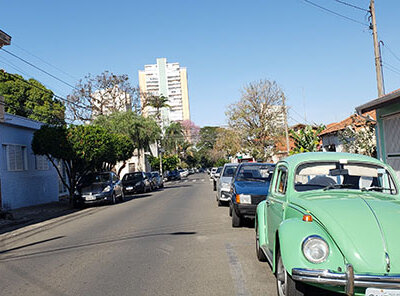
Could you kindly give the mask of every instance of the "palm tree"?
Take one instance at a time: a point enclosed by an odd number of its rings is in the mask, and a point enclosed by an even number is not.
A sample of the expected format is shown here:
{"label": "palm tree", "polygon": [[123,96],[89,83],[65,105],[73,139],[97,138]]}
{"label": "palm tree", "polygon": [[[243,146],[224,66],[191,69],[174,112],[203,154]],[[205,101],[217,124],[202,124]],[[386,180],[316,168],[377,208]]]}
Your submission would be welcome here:
{"label": "palm tree", "polygon": [[168,150],[176,154],[178,153],[178,147],[184,143],[184,134],[183,129],[180,123],[178,122],[172,122],[165,130],[165,132],[163,142],[163,146]]}
{"label": "palm tree", "polygon": [[145,101],[145,106],[149,106],[154,108],[156,111],[155,118],[156,116],[157,121],[161,127],[161,109],[164,108],[170,108],[170,105],[166,104],[168,103],[168,98],[163,96],[164,95],[158,96],[150,95]]}

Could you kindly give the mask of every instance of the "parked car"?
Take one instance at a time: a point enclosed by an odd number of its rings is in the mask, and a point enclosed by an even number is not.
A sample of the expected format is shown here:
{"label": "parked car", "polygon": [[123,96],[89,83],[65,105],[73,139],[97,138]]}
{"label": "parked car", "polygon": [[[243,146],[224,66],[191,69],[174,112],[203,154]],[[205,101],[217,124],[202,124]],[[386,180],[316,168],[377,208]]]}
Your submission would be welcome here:
{"label": "parked car", "polygon": [[178,170],[174,169],[176,170],[169,171],[167,175],[167,177],[168,181],[179,180],[181,180],[181,176]]}
{"label": "parked car", "polygon": [[209,175],[210,173],[210,178],[213,178],[215,173],[216,173],[216,172],[218,168],[219,167],[215,167],[211,168]]}
{"label": "parked car", "polygon": [[155,179],[155,184],[156,188],[162,188],[164,187],[164,183],[163,179],[160,174],[159,172],[155,171],[151,172],[151,174],[154,181]]}
{"label": "parked car", "polygon": [[150,185],[151,191],[155,190],[157,188],[156,181],[151,172],[146,172],[145,174],[147,177],[150,183]]}
{"label": "parked car", "polygon": [[244,218],[254,218],[255,216],[257,205],[262,201],[266,199],[269,190],[269,186],[274,166],[274,164],[266,163],[241,163],[238,167],[233,178],[231,186],[231,195],[229,212],[232,217],[232,227],[240,227]]}
{"label": "parked car", "polygon": [[128,173],[123,176],[122,181],[123,190],[125,195],[127,195],[137,193],[142,193],[146,192],[151,191],[151,187],[150,182],[148,178],[144,172],[135,172],[133,173]]}
{"label": "parked car", "polygon": [[279,295],[305,295],[313,286],[350,295],[400,295],[400,239],[398,227],[400,223],[400,185],[392,168],[377,159],[365,156],[345,153],[318,153],[304,153],[291,156],[279,162],[276,166],[267,200],[258,204],[255,228],[256,232],[256,250],[259,261],[270,261],[273,271],[277,276],[276,281]]}
{"label": "parked car", "polygon": [[115,204],[118,200],[123,201],[125,197],[122,189],[122,185],[120,180],[116,174],[112,172],[100,172],[96,173],[90,173],[83,176],[79,182],[74,198],[74,205],[83,205],[99,203],[108,203]]}
{"label": "parked car", "polygon": [[216,191],[217,189],[217,181],[219,178],[221,174],[221,172],[223,168],[224,167],[218,167],[216,171],[215,172],[212,177],[213,181],[213,190]]}
{"label": "parked car", "polygon": [[177,171],[179,171],[181,178],[187,177],[189,174],[188,170],[186,169],[180,169]]}
{"label": "parked car", "polygon": [[221,176],[216,182],[217,191],[216,194],[216,198],[218,206],[220,206],[224,203],[229,203],[229,201],[231,197],[230,191],[232,178],[239,164],[235,163],[228,163],[230,164],[225,164],[221,172]]}

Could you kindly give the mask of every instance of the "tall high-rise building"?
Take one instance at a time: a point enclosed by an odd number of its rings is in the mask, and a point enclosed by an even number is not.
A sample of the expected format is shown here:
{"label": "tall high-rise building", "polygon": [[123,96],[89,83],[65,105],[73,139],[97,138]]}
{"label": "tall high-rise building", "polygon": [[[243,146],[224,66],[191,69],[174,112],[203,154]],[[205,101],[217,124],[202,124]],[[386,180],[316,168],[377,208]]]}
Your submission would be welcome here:
{"label": "tall high-rise building", "polygon": [[[168,102],[169,108],[161,108],[161,116],[162,126],[166,126],[172,121],[179,121],[190,120],[190,115],[188,91],[187,76],[186,68],[180,67],[179,63],[167,63],[167,58],[157,58],[157,62],[158,63],[144,66],[144,70],[139,70],[139,85],[141,93],[146,95],[163,96],[168,98]],[[154,107],[146,106],[143,111],[144,116],[155,115],[157,111]],[[145,96],[141,95],[142,105]]]}

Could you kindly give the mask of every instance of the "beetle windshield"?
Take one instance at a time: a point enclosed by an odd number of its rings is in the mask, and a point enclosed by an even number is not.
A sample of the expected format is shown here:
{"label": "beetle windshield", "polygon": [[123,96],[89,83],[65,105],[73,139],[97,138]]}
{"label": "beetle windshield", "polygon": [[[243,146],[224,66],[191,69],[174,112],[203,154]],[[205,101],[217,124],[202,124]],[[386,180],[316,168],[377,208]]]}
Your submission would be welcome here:
{"label": "beetle windshield", "polygon": [[270,170],[271,172],[272,167],[271,165],[263,164],[258,164],[254,165],[243,165],[238,168],[239,171],[237,172],[236,179],[238,181],[270,181],[271,177]]}
{"label": "beetle windshield", "polygon": [[359,163],[321,162],[313,162],[300,165],[297,169],[295,177],[295,191],[306,191],[322,189],[324,190],[337,189],[352,189],[366,191],[376,191],[389,194],[396,194],[397,192],[392,176],[386,169],[378,165],[373,164]]}

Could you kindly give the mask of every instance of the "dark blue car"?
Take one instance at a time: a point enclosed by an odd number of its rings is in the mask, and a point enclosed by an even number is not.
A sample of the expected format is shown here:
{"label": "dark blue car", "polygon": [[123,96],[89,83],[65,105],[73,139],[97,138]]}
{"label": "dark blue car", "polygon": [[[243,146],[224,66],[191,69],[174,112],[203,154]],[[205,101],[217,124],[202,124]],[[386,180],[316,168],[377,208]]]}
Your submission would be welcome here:
{"label": "dark blue car", "polygon": [[238,167],[231,183],[231,196],[229,212],[232,217],[232,227],[240,227],[244,218],[254,218],[255,216],[257,205],[262,201],[266,199],[268,193],[270,182],[275,165],[268,163],[241,163]]}

